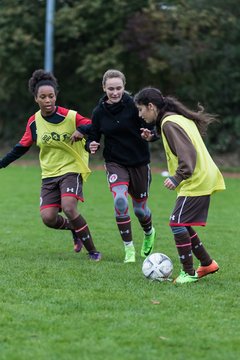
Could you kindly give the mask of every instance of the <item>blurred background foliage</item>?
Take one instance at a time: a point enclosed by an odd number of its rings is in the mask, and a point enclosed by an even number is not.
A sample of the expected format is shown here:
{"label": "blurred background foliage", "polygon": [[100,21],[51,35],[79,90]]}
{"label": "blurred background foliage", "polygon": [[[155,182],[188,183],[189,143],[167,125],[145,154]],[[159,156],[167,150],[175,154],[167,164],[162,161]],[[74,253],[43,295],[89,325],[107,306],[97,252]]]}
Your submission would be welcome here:
{"label": "blurred background foliage", "polygon": [[[172,0],[167,1],[145,0],[56,0],[54,28],[54,73],[59,82],[60,90],[58,101],[60,105],[75,109],[85,116],[90,116],[93,109],[102,93],[101,82],[103,73],[109,68],[121,69],[127,77],[127,90],[134,94],[142,87],[149,85],[159,87],[165,95],[173,95],[195,110],[198,102],[208,111],[219,115],[219,124],[210,127],[207,143],[213,152],[222,154],[226,153],[235,154],[240,159],[239,151],[240,139],[240,9],[238,0]],[[46,1],[40,0],[0,0],[0,72],[1,76],[0,97],[0,135],[2,145],[14,145],[23,133],[28,117],[38,109],[28,90],[28,80],[35,69],[44,68],[44,53]]]}

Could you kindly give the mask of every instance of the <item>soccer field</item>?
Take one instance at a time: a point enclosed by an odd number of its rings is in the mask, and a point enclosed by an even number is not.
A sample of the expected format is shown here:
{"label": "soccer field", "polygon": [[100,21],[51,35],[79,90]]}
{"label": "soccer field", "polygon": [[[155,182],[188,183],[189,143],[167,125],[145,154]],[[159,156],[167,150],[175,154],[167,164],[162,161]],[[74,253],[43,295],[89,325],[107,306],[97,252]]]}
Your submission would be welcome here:
{"label": "soccer field", "polygon": [[[37,166],[11,166],[1,170],[0,183],[1,192],[0,241],[1,256],[0,267],[0,360],[58,360],[156,360],[167,358],[173,360],[226,360],[236,360],[240,355],[239,335],[240,331],[239,310],[239,233],[238,229],[239,215],[240,179],[226,179],[227,190],[212,196],[207,228],[198,228],[198,234],[211,254],[220,265],[220,271],[199,281],[195,284],[176,286],[170,282],[160,283],[146,280],[141,272],[142,260],[140,253],[143,234],[131,208],[134,241],[137,251],[137,260],[135,264],[123,264],[124,252],[114,219],[112,196],[108,189],[104,171],[94,171],[84,186],[85,203],[79,205],[80,212],[87,220],[97,247],[104,255],[100,263],[89,262],[84,251],[74,254],[70,232],[48,229],[42,224],[39,214],[40,170]],[[176,195],[163,187],[163,177],[155,172],[152,183],[149,204],[153,214],[153,222],[158,234],[154,252],[163,252],[172,259],[174,266],[173,277],[178,275],[180,268],[174,242],[168,226],[168,220]]]}

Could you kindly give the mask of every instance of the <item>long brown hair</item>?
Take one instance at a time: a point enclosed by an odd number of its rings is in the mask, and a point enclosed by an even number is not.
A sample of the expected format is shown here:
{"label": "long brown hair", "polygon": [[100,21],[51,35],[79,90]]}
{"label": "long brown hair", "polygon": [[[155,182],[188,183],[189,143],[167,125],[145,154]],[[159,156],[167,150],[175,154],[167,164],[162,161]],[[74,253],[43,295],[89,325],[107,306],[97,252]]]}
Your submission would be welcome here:
{"label": "long brown hair", "polygon": [[164,97],[159,89],[148,87],[141,90],[135,95],[134,100],[137,105],[143,105],[147,106],[150,102],[158,108],[158,115],[156,121],[157,132],[160,132],[161,123],[165,114],[168,113],[175,113],[183,116],[190,120],[194,121],[201,135],[203,136],[206,134],[208,125],[213,122],[217,120],[217,115],[211,114],[205,112],[204,107],[199,104],[197,106],[199,111],[194,111],[188,108],[175,98],[170,96]]}

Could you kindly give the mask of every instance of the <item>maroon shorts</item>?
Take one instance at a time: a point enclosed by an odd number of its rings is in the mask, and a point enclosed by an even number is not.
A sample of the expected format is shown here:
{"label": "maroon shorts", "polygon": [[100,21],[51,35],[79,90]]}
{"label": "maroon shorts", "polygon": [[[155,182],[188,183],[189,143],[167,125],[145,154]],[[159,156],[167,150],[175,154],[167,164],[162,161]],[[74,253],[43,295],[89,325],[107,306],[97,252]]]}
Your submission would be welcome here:
{"label": "maroon shorts", "polygon": [[127,167],[113,162],[109,162],[105,164],[107,176],[107,180],[111,191],[114,186],[119,185],[128,185],[128,192],[131,196],[133,198],[137,200],[140,199],[140,200],[148,197],[151,180],[151,175],[150,166],[146,165],[137,167]]}
{"label": "maroon shorts", "polygon": [[210,201],[210,195],[206,196],[199,196],[191,197],[179,196],[176,202],[175,207],[170,217],[170,221],[169,226],[205,226],[207,220],[208,212]]}
{"label": "maroon shorts", "polygon": [[41,192],[40,203],[40,209],[51,207],[57,207],[61,208],[61,198],[65,196],[71,196],[76,198],[81,201],[84,201],[83,197],[82,186],[82,179],[81,174],[73,173],[69,173],[58,177],[54,177],[42,180]]}

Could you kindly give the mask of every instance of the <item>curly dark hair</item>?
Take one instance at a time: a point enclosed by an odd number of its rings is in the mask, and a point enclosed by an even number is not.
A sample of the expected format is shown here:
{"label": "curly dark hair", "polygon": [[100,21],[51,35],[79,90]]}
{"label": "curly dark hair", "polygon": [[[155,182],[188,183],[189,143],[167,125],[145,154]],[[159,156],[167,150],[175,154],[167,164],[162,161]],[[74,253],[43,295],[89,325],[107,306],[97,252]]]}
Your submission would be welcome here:
{"label": "curly dark hair", "polygon": [[218,121],[217,116],[218,115],[206,113],[202,105],[198,104],[198,111],[193,111],[188,108],[175,98],[170,96],[164,97],[159,89],[148,87],[141,90],[135,95],[134,100],[136,104],[147,106],[150,102],[157,107],[158,111],[158,115],[156,121],[156,126],[158,133],[160,133],[161,123],[165,114],[168,113],[173,113],[181,115],[190,120],[194,121],[201,135],[203,136],[206,134],[208,125],[213,122]]}
{"label": "curly dark hair", "polygon": [[33,96],[37,96],[38,91],[39,87],[45,85],[53,86],[56,96],[58,92],[58,84],[57,80],[53,74],[42,69],[38,69],[33,72],[32,76],[29,80],[28,85],[29,90],[32,94]]}

